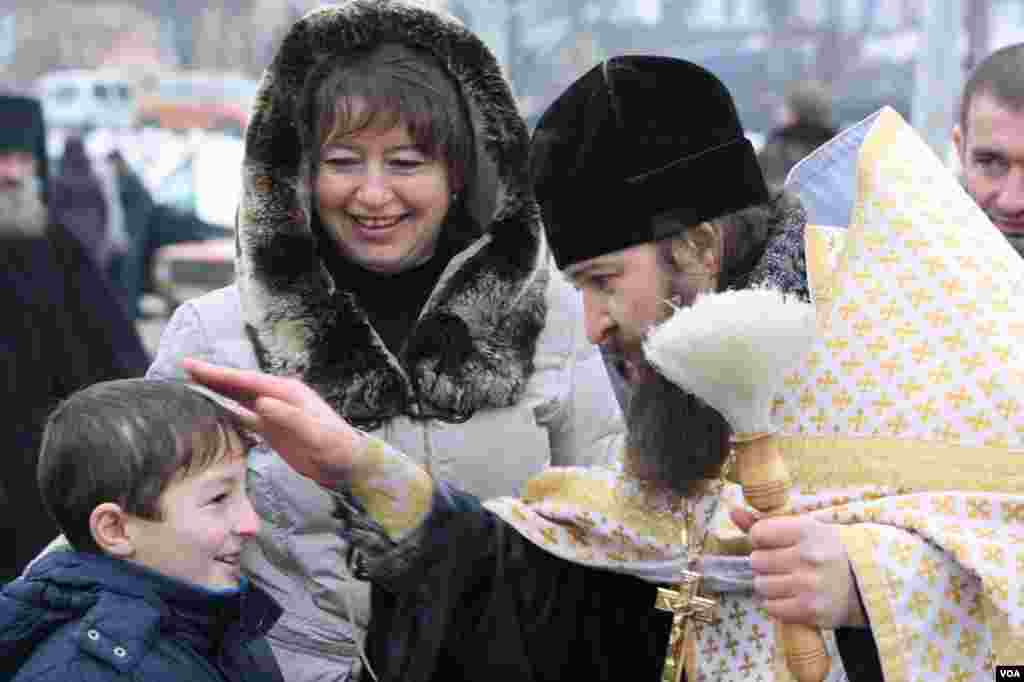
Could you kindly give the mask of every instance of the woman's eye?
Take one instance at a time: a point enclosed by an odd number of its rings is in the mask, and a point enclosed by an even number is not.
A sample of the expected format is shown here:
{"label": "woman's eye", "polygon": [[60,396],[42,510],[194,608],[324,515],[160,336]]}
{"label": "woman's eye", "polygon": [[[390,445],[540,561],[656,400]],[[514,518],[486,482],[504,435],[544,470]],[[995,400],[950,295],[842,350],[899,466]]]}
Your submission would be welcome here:
{"label": "woman's eye", "polygon": [[224,492],[226,493],[221,493],[217,495],[210,499],[210,504],[219,504],[226,501],[229,497],[228,493]]}
{"label": "woman's eye", "polygon": [[394,167],[400,170],[414,170],[419,168],[426,163],[423,159],[417,158],[398,158],[391,160],[390,164]]}
{"label": "woman's eye", "polygon": [[330,157],[323,160],[322,163],[333,168],[347,168],[352,167],[358,164],[359,160],[353,157]]}

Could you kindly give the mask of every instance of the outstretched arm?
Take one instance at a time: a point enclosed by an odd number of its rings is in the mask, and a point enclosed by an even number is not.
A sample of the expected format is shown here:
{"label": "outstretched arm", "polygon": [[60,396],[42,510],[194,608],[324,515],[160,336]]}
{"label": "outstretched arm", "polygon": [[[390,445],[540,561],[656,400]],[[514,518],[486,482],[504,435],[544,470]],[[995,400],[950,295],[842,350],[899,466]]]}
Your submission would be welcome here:
{"label": "outstretched arm", "polygon": [[312,389],[297,379],[279,377],[255,371],[223,367],[189,358],[183,361],[184,369],[194,381],[238,403],[236,412],[247,427],[262,436],[273,449],[299,473],[332,490],[347,491],[393,540],[398,540],[420,525],[429,513],[434,485],[428,474],[415,463],[378,440],[354,428],[341,417]]}

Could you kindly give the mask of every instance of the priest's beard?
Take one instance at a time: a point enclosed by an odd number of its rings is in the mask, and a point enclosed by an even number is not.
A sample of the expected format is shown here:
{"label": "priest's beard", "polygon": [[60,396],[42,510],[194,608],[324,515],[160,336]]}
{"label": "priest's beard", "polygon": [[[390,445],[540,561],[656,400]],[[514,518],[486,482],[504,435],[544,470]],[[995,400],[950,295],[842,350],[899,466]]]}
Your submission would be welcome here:
{"label": "priest's beard", "polygon": [[10,181],[0,184],[0,236],[39,236],[44,233],[47,223],[47,211],[35,183],[28,179],[20,181]]}
{"label": "priest's beard", "polygon": [[628,427],[626,466],[629,473],[654,488],[689,497],[700,491],[704,480],[718,477],[730,451],[730,428],[723,417],[699,398],[684,391],[657,372],[651,372],[646,381],[635,385],[629,406],[627,421]]}

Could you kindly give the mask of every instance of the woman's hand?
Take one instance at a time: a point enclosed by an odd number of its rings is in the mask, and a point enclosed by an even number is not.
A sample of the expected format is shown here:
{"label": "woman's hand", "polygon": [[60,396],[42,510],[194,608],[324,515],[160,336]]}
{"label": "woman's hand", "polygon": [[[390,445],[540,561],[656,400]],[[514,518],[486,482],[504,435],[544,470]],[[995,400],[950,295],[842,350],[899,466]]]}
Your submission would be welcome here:
{"label": "woman's hand", "polygon": [[246,427],[262,436],[272,448],[298,472],[326,487],[335,488],[348,479],[358,464],[365,445],[365,438],[330,407],[315,391],[297,379],[283,378],[256,371],[222,367],[187,357],[183,362],[184,369],[194,381],[241,404],[241,409],[235,410]]}

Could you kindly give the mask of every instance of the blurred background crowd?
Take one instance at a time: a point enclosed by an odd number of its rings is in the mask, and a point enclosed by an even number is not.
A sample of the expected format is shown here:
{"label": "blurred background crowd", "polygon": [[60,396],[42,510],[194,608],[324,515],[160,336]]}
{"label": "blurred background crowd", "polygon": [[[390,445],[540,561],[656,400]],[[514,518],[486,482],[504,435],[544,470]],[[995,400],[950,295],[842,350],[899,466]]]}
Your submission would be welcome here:
{"label": "blurred background crowd", "polygon": [[[98,255],[149,346],[156,341],[163,320],[178,301],[222,284],[231,277],[230,232],[240,188],[238,171],[249,110],[261,74],[286,26],[318,3],[307,0],[65,0],[49,3],[9,0],[0,9],[0,87],[38,96],[47,122],[47,151],[60,196],[79,188],[62,210],[89,214],[86,185],[96,185],[107,208],[73,221],[97,245]],[[681,57],[707,66],[726,83],[736,100],[743,123],[760,154],[770,182],[779,185],[794,162],[842,128],[887,104],[913,122],[942,157],[956,163],[948,138],[964,74],[991,50],[1024,39],[1024,2],[1016,0],[441,0],[428,2],[460,17],[498,55],[529,126],[554,96],[591,66],[607,56],[643,52]],[[686,93],[666,93],[666,100],[685,106]]]}

